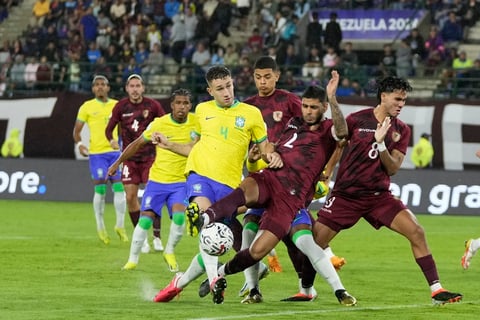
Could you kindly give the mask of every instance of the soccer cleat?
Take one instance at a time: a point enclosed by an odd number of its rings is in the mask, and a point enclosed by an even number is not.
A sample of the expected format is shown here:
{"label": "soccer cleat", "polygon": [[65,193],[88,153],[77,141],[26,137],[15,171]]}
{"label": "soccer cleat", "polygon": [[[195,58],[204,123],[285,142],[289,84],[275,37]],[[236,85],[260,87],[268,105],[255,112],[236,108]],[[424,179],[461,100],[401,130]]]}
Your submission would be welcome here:
{"label": "soccer cleat", "polygon": [[470,262],[475,253],[472,249],[472,246],[471,246],[473,239],[470,239],[465,241],[465,250],[464,254],[461,259],[461,263],[464,270],[465,268],[465,270],[469,268]]}
{"label": "soccer cleat", "polygon": [[122,270],[132,270],[136,269],[137,265],[137,263],[131,262],[130,261],[126,263],[122,268]]}
{"label": "soccer cleat", "polygon": [[208,278],[207,278],[200,284],[198,293],[200,298],[202,298],[206,296],[210,293],[210,286]]}
{"label": "soccer cleat", "polygon": [[279,301],[290,302],[298,302],[307,301],[311,301],[314,299],[313,295],[309,295],[302,293],[298,293],[290,297],[282,299],[282,300]]}
{"label": "soccer cleat", "polygon": [[438,305],[442,305],[448,303],[453,303],[458,302],[463,298],[462,294],[458,293],[452,293],[442,288],[432,293],[432,303]]}
{"label": "soccer cleat", "polygon": [[341,267],[346,264],[346,262],[345,258],[336,256],[332,256],[330,259],[331,262],[335,269],[335,270],[340,271]]}
{"label": "soccer cleat", "polygon": [[357,302],[355,297],[354,297],[347,292],[347,291],[343,289],[340,289],[335,291],[335,295],[337,298],[340,304],[347,306],[355,306]]}
{"label": "soccer cleat", "polygon": [[259,303],[263,302],[263,298],[259,290],[255,287],[256,288],[252,288],[247,296],[242,300],[241,301],[242,304],[250,304]]}
{"label": "soccer cleat", "polygon": [[186,228],[189,235],[194,237],[199,235],[200,230],[203,226],[204,219],[201,215],[200,208],[199,208],[197,203],[193,202],[191,202],[188,206],[185,211],[187,219],[186,220]]}
{"label": "soccer cleat", "polygon": [[148,242],[148,238],[147,240],[146,238],[142,246],[141,251],[143,253],[149,253],[150,251],[150,246]]}
{"label": "soccer cleat", "polygon": [[180,272],[174,276],[174,277],[168,286],[158,292],[156,296],[153,299],[154,302],[168,302],[170,301],[177,296],[178,296],[183,289],[182,288],[178,288],[177,285],[179,278],[184,274]]}
{"label": "soccer cleat", "polygon": [[222,304],[224,300],[224,294],[225,290],[227,287],[227,282],[225,278],[223,277],[218,277],[213,280],[213,281],[211,285],[211,289],[213,302],[215,304]]}
{"label": "soccer cleat", "polygon": [[[260,263],[258,273],[259,280],[261,280],[267,277],[269,273],[269,269],[268,268],[264,263]],[[249,296],[250,291],[248,287],[246,281],[238,293],[239,297],[246,297],[248,294]]]}
{"label": "soccer cleat", "polygon": [[114,229],[117,234],[122,242],[128,242],[129,240],[128,236],[127,236],[125,228],[123,228],[115,227]]}
{"label": "soccer cleat", "polygon": [[110,239],[107,232],[105,231],[107,230],[98,230],[98,234],[99,238],[104,244],[108,245],[110,243]]}
{"label": "soccer cleat", "polygon": [[153,238],[153,242],[154,250],[157,251],[164,251],[164,249],[161,239],[159,237],[155,237]]}
{"label": "soccer cleat", "polygon": [[177,263],[175,254],[171,253],[163,253],[163,255],[164,259],[167,264],[170,271],[173,272],[178,272],[179,268]]}
{"label": "soccer cleat", "polygon": [[274,256],[268,256],[268,262],[270,271],[277,273],[278,272],[282,272],[283,270],[283,269],[280,263],[277,255],[272,255]]}

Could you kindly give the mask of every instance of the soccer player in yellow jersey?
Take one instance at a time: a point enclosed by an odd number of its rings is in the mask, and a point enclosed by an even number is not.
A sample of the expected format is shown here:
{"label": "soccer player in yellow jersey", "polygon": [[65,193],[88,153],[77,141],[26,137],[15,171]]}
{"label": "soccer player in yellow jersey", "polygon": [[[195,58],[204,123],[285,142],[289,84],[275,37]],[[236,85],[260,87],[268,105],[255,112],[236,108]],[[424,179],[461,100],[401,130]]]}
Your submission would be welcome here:
{"label": "soccer player in yellow jersey", "polygon": [[[185,173],[187,174],[187,197],[189,202],[193,203],[203,210],[229,193],[241,183],[242,171],[250,143],[257,144],[264,160],[273,168],[281,167],[282,161],[278,154],[267,152],[267,131],[260,110],[254,106],[237,101],[234,96],[234,87],[232,77],[229,69],[223,66],[213,66],[206,72],[207,91],[214,99],[198,104],[195,112],[199,125],[197,132],[199,136],[192,144],[180,144],[170,140],[164,135],[158,135],[156,140],[160,146],[181,154],[188,155]],[[176,276],[171,283],[175,282],[175,288],[186,286],[205,271],[207,272],[214,303],[222,303],[226,283],[223,277],[217,282],[217,271],[218,257],[210,256],[200,250],[200,254],[195,257],[185,274]],[[233,219],[225,222],[230,227],[241,231],[241,225],[238,220]],[[157,302],[164,301],[162,290],[153,300]],[[238,250],[240,246],[240,239],[236,238],[234,246]],[[196,229],[187,227],[190,234]]]}
{"label": "soccer player in yellow jersey", "polygon": [[[161,217],[163,207],[165,203],[172,221],[168,240],[163,255],[170,271],[177,272],[178,266],[174,252],[174,248],[178,243],[183,235],[185,218],[184,213],[186,195],[185,191],[186,179],[184,173],[187,157],[162,148],[155,148],[155,159],[149,171],[149,175],[142,199],[140,217],[138,222],[133,232],[129,258],[123,269],[128,270],[135,269],[138,263],[142,246],[144,242],[156,216]],[[171,106],[172,112],[161,117],[155,118],[141,135],[126,147],[120,156],[109,168],[109,174],[115,174],[120,164],[133,155],[143,146],[152,141],[156,134],[161,133],[176,143],[189,143],[196,139],[196,129],[197,123],[195,115],[189,112],[192,108],[190,91],[183,89],[176,89],[171,96]]]}
{"label": "soccer player in yellow jersey", "polygon": [[[94,186],[93,206],[96,220],[98,236],[107,245],[110,241],[104,222],[104,214],[106,187],[106,182],[110,181],[112,186],[113,194],[113,200],[116,213],[116,222],[115,231],[123,242],[128,242],[128,238],[124,227],[124,219],[126,208],[126,199],[123,185],[121,181],[120,173],[117,169],[112,175],[107,175],[108,168],[118,157],[120,152],[112,148],[104,133],[111,112],[117,101],[108,97],[110,88],[108,79],[102,75],[96,75],[92,82],[92,92],[96,97],[85,102],[80,106],[73,132],[73,137],[75,144],[82,156],[89,157],[89,164]],[[81,142],[81,131],[86,123],[90,132],[89,148]]]}

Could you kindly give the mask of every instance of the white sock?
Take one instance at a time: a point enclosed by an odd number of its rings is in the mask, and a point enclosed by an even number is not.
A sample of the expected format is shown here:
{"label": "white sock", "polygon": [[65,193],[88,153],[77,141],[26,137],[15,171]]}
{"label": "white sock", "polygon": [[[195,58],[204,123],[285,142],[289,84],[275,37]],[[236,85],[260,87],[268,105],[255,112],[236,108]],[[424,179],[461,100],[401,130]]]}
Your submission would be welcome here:
{"label": "white sock", "polygon": [[269,256],[276,256],[277,255],[275,249],[273,249],[269,252]]}
{"label": "white sock", "polygon": [[330,246],[328,246],[328,247],[324,249],[324,253],[326,254],[328,258],[332,258],[334,255],[334,254]]}
{"label": "white sock", "polygon": [[[174,219],[172,219],[167,243],[165,247],[165,253],[174,253],[174,249],[181,239],[185,228],[185,224],[179,225],[175,224]],[[176,214],[180,214],[184,215],[183,211],[182,213],[173,213],[172,217]]]}
{"label": "white sock", "polygon": [[206,272],[209,280],[210,285],[214,279],[218,277],[218,270],[217,272],[218,266],[218,258],[217,256],[213,256],[206,253],[202,250],[200,248],[200,253],[204,263],[205,269]]}
{"label": "white sock", "polygon": [[178,281],[177,286],[179,288],[185,288],[188,284],[196,279],[205,272],[205,270],[200,264],[197,260],[201,257],[198,253],[192,260],[188,268]]}
{"label": "white sock", "polygon": [[93,207],[96,221],[97,229],[98,230],[105,230],[104,216],[105,200],[105,195],[102,195],[96,192],[94,193],[93,202]]}
{"label": "white sock", "polygon": [[132,237],[131,245],[130,249],[129,262],[138,263],[141,250],[142,246],[147,238],[147,231],[149,231],[144,229],[138,224],[137,224],[134,229]]}
{"label": "white sock", "polygon": [[315,243],[311,233],[300,235],[297,239],[296,237],[295,245],[308,257],[314,268],[327,282],[332,288],[334,292],[340,289],[345,289],[338,275],[330,261],[330,259],[325,253],[323,249]]}
{"label": "white sock", "polygon": [[480,238],[476,238],[478,239],[474,239],[471,243],[470,246],[473,253],[474,255],[477,252],[480,247]]}
{"label": "white sock", "polygon": [[[254,288],[258,283],[258,275],[259,265],[257,262],[256,264],[244,270],[243,274],[244,272],[245,281],[247,284],[247,288],[250,289]],[[245,228],[243,228],[242,233],[242,239],[241,250],[248,248],[249,248],[254,239],[256,235],[256,234],[253,230]]]}
{"label": "white sock", "polygon": [[126,197],[124,192],[123,191],[121,192],[114,192],[113,195],[113,203],[115,208],[116,216],[116,227],[120,228],[124,228],[124,223],[126,208]]}

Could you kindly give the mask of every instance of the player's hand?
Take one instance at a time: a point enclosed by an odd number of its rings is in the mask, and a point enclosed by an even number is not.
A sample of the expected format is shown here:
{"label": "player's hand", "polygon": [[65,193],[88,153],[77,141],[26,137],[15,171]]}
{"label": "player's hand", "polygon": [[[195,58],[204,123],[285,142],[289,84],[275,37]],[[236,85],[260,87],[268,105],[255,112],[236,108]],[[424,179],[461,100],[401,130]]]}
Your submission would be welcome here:
{"label": "player's hand", "polygon": [[120,148],[118,141],[114,139],[112,139],[111,141],[110,139],[110,144],[113,149],[115,150],[119,150]]}
{"label": "player's hand", "polygon": [[151,137],[152,143],[160,147],[168,150],[171,144],[168,139],[167,137],[166,137],[162,134],[158,132],[153,132]]}
{"label": "player's hand", "polygon": [[258,161],[260,158],[261,160],[261,154],[259,149],[257,145],[255,143],[249,151],[248,156],[248,161],[252,163]]}
{"label": "player's hand", "polygon": [[265,158],[264,160],[268,163],[268,167],[274,169],[282,168],[283,166],[283,162],[280,155],[276,152],[271,152],[273,153],[269,153],[265,154]]}
{"label": "player's hand", "polygon": [[377,143],[381,143],[383,142],[388,131],[391,125],[391,118],[387,116],[382,123],[378,123],[375,132],[374,136]]}
{"label": "player's hand", "polygon": [[328,83],[326,89],[327,96],[328,98],[333,97],[336,95],[336,91],[338,87],[340,78],[339,74],[336,70],[332,70],[331,73],[331,78]]}
{"label": "player's hand", "polygon": [[79,148],[79,152],[82,156],[87,157],[89,156],[89,152],[87,147],[84,145],[80,145]]}
{"label": "player's hand", "polygon": [[116,163],[118,162],[115,162],[109,167],[107,172],[108,176],[112,176],[116,174],[118,169],[119,164]]}

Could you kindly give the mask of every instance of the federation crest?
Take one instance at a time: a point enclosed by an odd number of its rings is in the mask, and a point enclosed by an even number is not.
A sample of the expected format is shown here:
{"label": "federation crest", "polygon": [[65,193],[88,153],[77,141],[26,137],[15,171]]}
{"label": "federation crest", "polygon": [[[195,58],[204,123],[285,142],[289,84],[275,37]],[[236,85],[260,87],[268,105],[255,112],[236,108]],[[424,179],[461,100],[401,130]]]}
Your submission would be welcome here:
{"label": "federation crest", "polygon": [[244,117],[240,116],[237,116],[235,119],[235,126],[239,128],[243,128],[245,125],[245,121],[246,121]]}
{"label": "federation crest", "polygon": [[398,142],[400,140],[401,136],[401,134],[399,132],[395,131],[393,132],[392,133],[392,139],[394,142]]}
{"label": "federation crest", "polygon": [[281,111],[274,111],[272,115],[273,116],[273,120],[276,122],[280,122],[283,116],[283,112]]}
{"label": "federation crest", "polygon": [[150,110],[146,109],[144,110],[143,110],[142,114],[145,119],[149,116],[149,111]]}
{"label": "federation crest", "polygon": [[196,193],[201,193],[202,189],[201,184],[195,184],[191,187],[193,188],[193,192]]}

